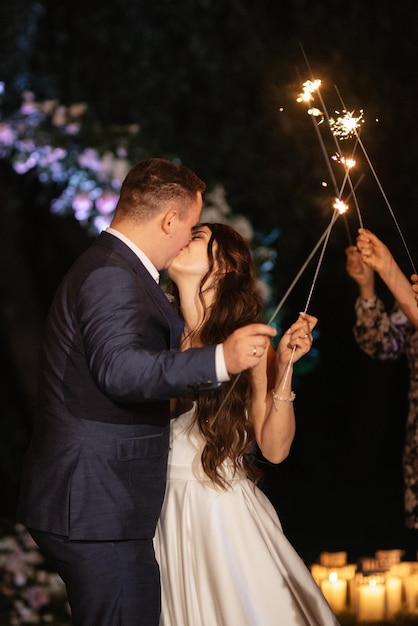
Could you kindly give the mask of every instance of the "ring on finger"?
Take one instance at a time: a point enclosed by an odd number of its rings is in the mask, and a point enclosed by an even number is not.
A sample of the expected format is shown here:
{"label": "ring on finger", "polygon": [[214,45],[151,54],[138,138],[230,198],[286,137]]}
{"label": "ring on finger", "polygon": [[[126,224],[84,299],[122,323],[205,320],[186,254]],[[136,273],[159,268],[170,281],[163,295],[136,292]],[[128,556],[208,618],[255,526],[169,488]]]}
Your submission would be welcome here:
{"label": "ring on finger", "polygon": [[253,350],[253,356],[256,356],[257,354],[257,347],[254,347]]}

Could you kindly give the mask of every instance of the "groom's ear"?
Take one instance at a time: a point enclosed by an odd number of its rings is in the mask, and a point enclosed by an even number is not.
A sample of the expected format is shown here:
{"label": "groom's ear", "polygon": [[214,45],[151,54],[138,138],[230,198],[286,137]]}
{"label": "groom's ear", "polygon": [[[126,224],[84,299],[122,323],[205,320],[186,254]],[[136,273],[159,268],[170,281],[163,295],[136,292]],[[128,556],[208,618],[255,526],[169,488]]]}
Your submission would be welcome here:
{"label": "groom's ear", "polygon": [[173,228],[175,224],[176,220],[178,220],[178,213],[176,209],[171,209],[162,215],[160,224],[162,229],[165,234],[170,235],[172,234]]}

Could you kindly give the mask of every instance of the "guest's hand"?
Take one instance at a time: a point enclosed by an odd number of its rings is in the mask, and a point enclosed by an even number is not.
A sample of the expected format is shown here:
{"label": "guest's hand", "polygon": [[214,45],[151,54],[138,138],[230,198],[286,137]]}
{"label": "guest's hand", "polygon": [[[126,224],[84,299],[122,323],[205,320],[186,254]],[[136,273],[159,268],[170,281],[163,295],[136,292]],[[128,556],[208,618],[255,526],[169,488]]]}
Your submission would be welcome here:
{"label": "guest's hand", "polygon": [[412,274],[411,279],[412,283],[413,281],[412,290],[415,295],[415,299],[417,303],[417,307],[418,305],[418,275],[416,274]]}
{"label": "guest's hand", "polygon": [[365,263],[359,251],[356,246],[350,246],[346,248],[346,269],[349,276],[361,287],[374,287],[374,270]]}
{"label": "guest's hand", "polygon": [[370,231],[361,227],[358,231],[359,233],[357,240],[357,247],[365,264],[379,273],[386,270],[387,271],[393,261],[393,257],[390,251],[384,243],[375,235]]}

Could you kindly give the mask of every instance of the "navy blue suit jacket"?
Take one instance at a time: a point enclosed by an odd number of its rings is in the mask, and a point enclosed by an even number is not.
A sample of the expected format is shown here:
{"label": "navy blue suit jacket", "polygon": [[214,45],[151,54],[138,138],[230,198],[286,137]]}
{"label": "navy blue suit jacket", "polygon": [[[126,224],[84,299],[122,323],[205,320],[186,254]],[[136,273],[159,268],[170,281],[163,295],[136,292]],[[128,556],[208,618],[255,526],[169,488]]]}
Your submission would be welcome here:
{"label": "navy blue suit jacket", "polygon": [[180,352],[176,349],[183,324],[164,294],[137,257],[122,241],[105,231],[76,262],[65,277],[55,296],[47,319],[40,359],[39,409],[31,442],[26,455],[17,519],[29,527],[82,540],[108,540],[153,538],[165,491],[169,425],[169,398],[216,388],[215,347],[208,347]]}

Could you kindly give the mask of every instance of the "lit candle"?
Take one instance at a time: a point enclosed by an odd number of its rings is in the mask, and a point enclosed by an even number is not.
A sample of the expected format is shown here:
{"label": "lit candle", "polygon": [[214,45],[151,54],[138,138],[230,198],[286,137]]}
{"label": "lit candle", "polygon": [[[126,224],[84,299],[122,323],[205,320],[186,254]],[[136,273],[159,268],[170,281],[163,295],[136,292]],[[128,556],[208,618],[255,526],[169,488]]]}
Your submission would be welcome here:
{"label": "lit candle", "polygon": [[386,586],[386,616],[390,618],[400,612],[402,608],[402,582],[401,578],[397,577],[387,574],[385,586]]}
{"label": "lit candle", "polygon": [[346,564],[338,570],[339,577],[347,581],[347,606],[353,611],[355,611],[355,576],[357,568],[356,564]]}
{"label": "lit candle", "polygon": [[358,579],[357,594],[357,617],[359,621],[376,621],[383,620],[385,616],[385,591],[384,580],[382,577],[374,576],[365,576]]}
{"label": "lit candle", "polygon": [[341,567],[347,564],[347,552],[337,552],[333,553],[327,552],[322,552],[319,558],[320,564],[326,567],[335,568]]}
{"label": "lit candle", "polygon": [[321,589],[331,608],[337,614],[346,610],[347,590],[347,581],[339,577],[337,571],[332,571],[327,578],[321,582]]}
{"label": "lit candle", "polygon": [[323,565],[317,564],[311,564],[310,569],[312,576],[317,584],[320,586],[323,579],[324,580],[328,575],[328,568],[324,567]]}
{"label": "lit candle", "polygon": [[405,554],[403,550],[396,549],[394,550],[380,550],[375,553],[375,557],[378,562],[379,569],[383,570],[390,569],[391,566],[399,564],[403,555]]}
{"label": "lit candle", "polygon": [[401,578],[402,580],[406,578],[409,574],[413,572],[413,569],[416,564],[415,562],[409,562],[403,561],[396,565],[392,565],[390,568],[390,575]]}
{"label": "lit candle", "polygon": [[418,573],[414,572],[404,578],[406,600],[406,604],[408,613],[414,614],[418,614]]}

